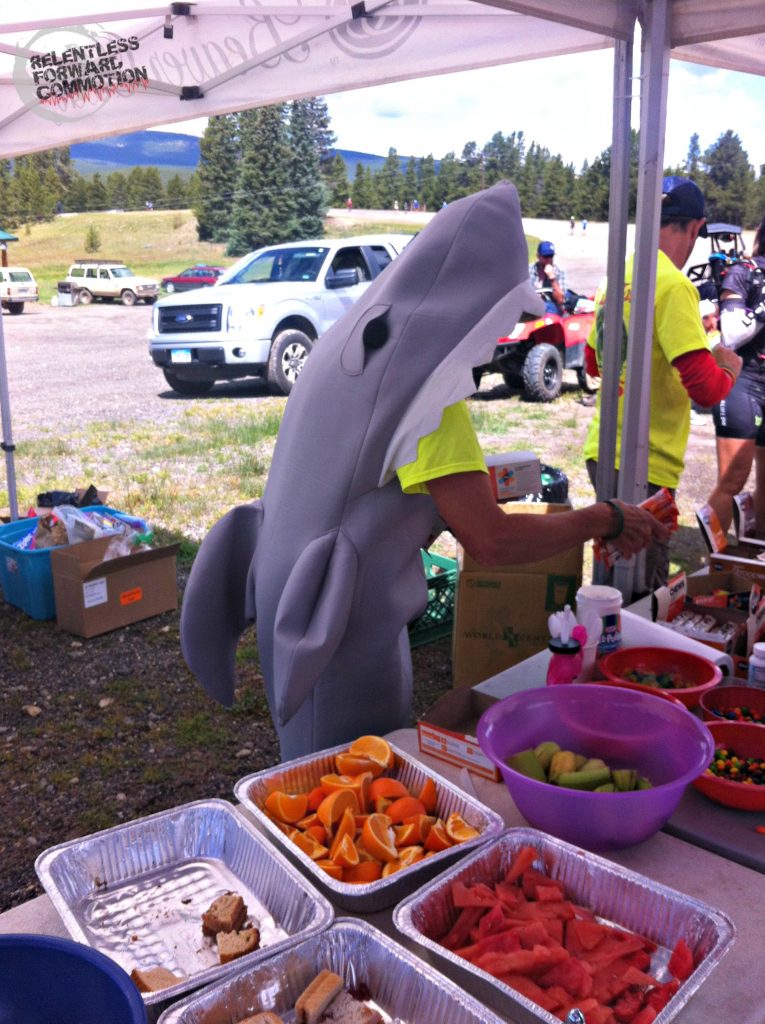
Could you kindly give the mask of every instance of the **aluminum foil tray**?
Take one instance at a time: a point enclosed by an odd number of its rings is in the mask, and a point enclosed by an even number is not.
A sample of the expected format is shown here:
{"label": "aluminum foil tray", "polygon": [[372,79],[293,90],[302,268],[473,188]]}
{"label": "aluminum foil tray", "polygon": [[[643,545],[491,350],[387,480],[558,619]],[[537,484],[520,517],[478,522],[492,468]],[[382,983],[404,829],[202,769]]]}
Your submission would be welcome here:
{"label": "aluminum foil tray", "polygon": [[[143,996],[147,1005],[164,1002],[225,975],[243,963],[255,963],[329,926],[334,916],[331,906],[276,849],[227,800],[197,801],[50,848],[37,857],[35,867],[40,880],[73,938],[107,954],[127,971],[163,966],[185,979],[180,984]],[[261,931],[261,947],[241,960],[220,966],[214,941],[202,935],[201,915],[218,895],[230,890],[243,896],[250,918]]]}
{"label": "aluminum foil tray", "polygon": [[393,912],[394,925],[405,936],[423,946],[450,978],[469,979],[470,991],[497,1010],[497,995],[523,1009],[523,1019],[558,1024],[559,1019],[505,984],[440,945],[437,938],[445,934],[458,916],[451,899],[451,886],[454,881],[492,883],[502,878],[520,847],[531,845],[539,851],[539,859],[535,866],[563,882],[570,898],[594,911],[598,920],[641,933],[659,944],[649,971],[661,981],[669,980],[667,965],[674,943],[683,936],[700,964],[655,1019],[654,1024],[669,1024],[733,944],[736,928],[724,913],[607,860],[531,828],[512,828],[400,903]]}
{"label": "aluminum foil tray", "polygon": [[306,792],[317,785],[322,775],[335,772],[335,755],[348,749],[348,743],[315,753],[245,777],[236,784],[234,792],[237,798],[274,840],[309,876],[316,885],[335,905],[350,911],[367,913],[390,907],[457,858],[462,856],[503,831],[504,822],[498,814],[391,743],[396,765],[387,774],[398,779],[410,789],[417,790],[429,777],[435,779],[438,795],[436,813],[444,819],[452,812],[460,813],[466,822],[480,831],[479,837],[436,854],[375,882],[360,884],[345,883],[332,879],[292,842],[263,811],[264,800],[271,791],[279,789],[289,792]]}
{"label": "aluminum foil tray", "polygon": [[340,917],[318,937],[313,937],[260,964],[252,965],[188,997],[166,1010],[159,1019],[159,1024],[235,1024],[248,1016],[263,1010],[275,1012],[288,1024],[295,1022],[294,1004],[300,993],[323,968],[331,969],[343,978],[346,988],[377,1010],[388,1024],[503,1024],[502,1020],[415,955],[365,922]]}

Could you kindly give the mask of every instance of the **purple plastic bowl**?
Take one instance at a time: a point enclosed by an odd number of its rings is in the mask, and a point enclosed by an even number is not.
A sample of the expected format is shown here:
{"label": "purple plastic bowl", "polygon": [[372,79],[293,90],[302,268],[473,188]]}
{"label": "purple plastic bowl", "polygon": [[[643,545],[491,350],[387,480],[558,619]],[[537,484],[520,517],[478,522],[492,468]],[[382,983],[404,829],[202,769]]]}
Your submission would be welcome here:
{"label": "purple plastic bowl", "polygon": [[[482,750],[499,769],[516,806],[530,825],[578,846],[595,851],[623,848],[644,841],[660,829],[677,807],[686,787],[708,767],[715,748],[707,726],[683,707],[633,690],[588,684],[526,689],[492,704],[479,721],[476,734]],[[603,759],[611,768],[631,767],[651,780],[654,788],[626,793],[597,793],[565,789],[527,777],[506,765],[506,757],[547,740],[555,741],[564,749]]]}

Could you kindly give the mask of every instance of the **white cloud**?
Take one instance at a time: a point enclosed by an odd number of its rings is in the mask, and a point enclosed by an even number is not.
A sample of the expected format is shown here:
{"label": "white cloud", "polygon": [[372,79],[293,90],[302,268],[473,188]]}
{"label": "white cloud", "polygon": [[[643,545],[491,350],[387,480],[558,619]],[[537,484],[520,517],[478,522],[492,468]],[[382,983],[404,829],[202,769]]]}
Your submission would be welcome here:
{"label": "white cloud", "polygon": [[[326,96],[338,148],[385,155],[391,146],[402,156],[433,154],[437,159],[452,151],[459,157],[465,144],[474,140],[481,148],[498,131],[505,135],[523,130],[527,143],[535,141],[579,170],[584,160],[591,161],[611,144],[612,94],[612,50],[605,50],[413,80]],[[737,133],[756,171],[765,161],[765,78],[671,61],[665,144],[665,165],[681,163],[686,158],[691,134],[698,133],[702,152],[729,129]],[[202,134],[204,118],[168,126],[164,130]],[[634,80],[633,123],[637,128],[639,82]]]}

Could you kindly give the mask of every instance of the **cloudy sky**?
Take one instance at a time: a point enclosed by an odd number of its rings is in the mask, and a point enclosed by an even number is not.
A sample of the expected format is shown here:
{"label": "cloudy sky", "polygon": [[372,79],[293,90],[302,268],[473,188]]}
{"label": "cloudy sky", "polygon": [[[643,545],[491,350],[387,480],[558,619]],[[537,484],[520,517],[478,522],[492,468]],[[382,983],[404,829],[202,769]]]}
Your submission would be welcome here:
{"label": "cloudy sky", "polygon": [[[535,141],[580,170],[583,160],[591,161],[611,143],[612,87],[612,51],[605,50],[414,80],[326,96],[338,148],[385,155],[391,146],[402,156],[443,156],[452,150],[459,157],[465,144],[473,140],[480,148],[499,130],[505,135],[523,130],[527,143]],[[685,159],[691,134],[698,132],[702,152],[729,128],[738,135],[756,171],[765,161],[765,78],[671,61],[664,165],[680,163]],[[168,130],[202,131],[199,124],[188,122]],[[639,107],[636,99],[633,105],[635,119]]]}

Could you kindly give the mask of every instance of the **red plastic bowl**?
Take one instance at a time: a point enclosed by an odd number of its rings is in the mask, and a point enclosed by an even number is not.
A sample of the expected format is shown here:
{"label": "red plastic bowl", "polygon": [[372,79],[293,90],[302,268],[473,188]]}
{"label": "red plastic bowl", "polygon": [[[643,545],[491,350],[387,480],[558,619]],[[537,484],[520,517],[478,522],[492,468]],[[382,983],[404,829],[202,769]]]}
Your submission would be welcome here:
{"label": "red plastic bowl", "polygon": [[[715,744],[707,726],[683,707],[642,692],[588,683],[536,688],[517,692],[493,704],[480,718],[476,733],[482,751],[499,769],[514,803],[530,825],[584,849],[597,851],[623,848],[642,842],[658,831],[674,812],[686,788],[711,762]],[[599,793],[566,789],[522,775],[507,765],[508,756],[551,739],[565,749],[602,759],[613,768],[632,767],[652,781],[652,789],[619,793]]]}
{"label": "red plastic bowl", "polygon": [[[624,647],[604,655],[598,662],[598,667],[606,678],[605,682],[628,683],[648,689],[659,689],[676,698],[688,708],[696,708],[702,695],[716,686],[722,678],[722,670],[711,660],[691,653],[667,647]],[[688,685],[674,688],[661,688],[635,682],[626,676],[631,671],[660,674],[668,672],[679,674]]]}
{"label": "red plastic bowl", "polygon": [[659,688],[646,686],[642,684],[624,681],[594,679],[587,682],[598,685],[618,687],[648,694],[663,699],[681,707],[686,707],[683,703],[674,696],[674,691],[670,691]]}
{"label": "red plastic bowl", "polygon": [[[715,688],[710,692],[702,695],[700,702],[703,717],[705,721],[717,721],[728,720],[725,716],[735,708],[746,707],[762,716],[765,716],[765,690],[745,685],[724,684]],[[765,723],[749,723],[765,725]]]}
{"label": "red plastic bowl", "polygon": [[[750,811],[765,811],[765,785],[753,785],[720,778],[710,774],[702,774],[693,783],[696,788],[711,800],[729,807]],[[757,757],[765,761],[765,731],[759,725],[748,723],[719,721],[706,723],[712,736],[715,748],[727,747],[740,757]]]}

